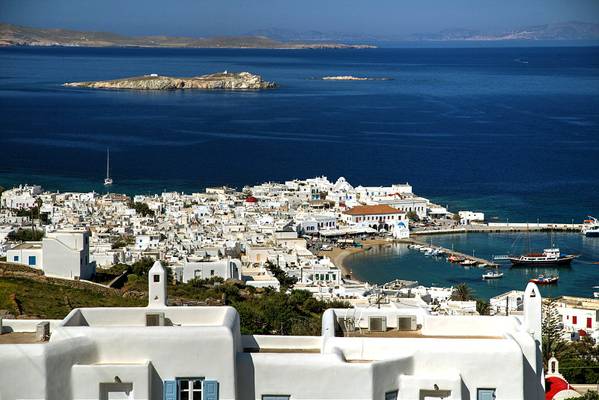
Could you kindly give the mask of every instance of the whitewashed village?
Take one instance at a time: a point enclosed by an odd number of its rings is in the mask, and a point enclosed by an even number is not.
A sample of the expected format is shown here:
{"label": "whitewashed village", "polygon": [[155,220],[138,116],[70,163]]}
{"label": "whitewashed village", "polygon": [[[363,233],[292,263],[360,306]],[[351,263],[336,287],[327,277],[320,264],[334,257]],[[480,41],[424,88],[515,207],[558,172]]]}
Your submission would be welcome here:
{"label": "whitewashed village", "polygon": [[[96,399],[121,398],[148,399],[417,399],[545,399],[546,378],[561,379],[556,358],[544,372],[541,350],[541,294],[533,283],[490,299],[488,315],[478,315],[476,300],[455,300],[453,287],[424,287],[417,282],[397,281],[378,286],[359,281],[335,259],[339,249],[406,241],[426,223],[427,229],[450,229],[461,226],[485,225],[483,213],[464,211],[456,213],[415,194],[408,183],[381,187],[353,186],[342,177],[333,182],[324,177],[279,183],[269,182],[237,190],[226,187],[208,188],[199,194],[168,192],[157,195],[137,195],[46,192],[40,186],[24,185],[4,191],[0,199],[0,255],[7,265],[21,265],[56,279],[91,282],[98,273],[118,264],[131,264],[150,257],[155,263],[149,273],[149,305],[145,308],[76,308],[63,320],[28,320],[0,314],[0,359],[10,361],[0,366],[0,398]],[[197,280],[239,281],[256,289],[287,290],[273,273],[273,266],[295,280],[294,288],[309,291],[315,299],[344,301],[353,308],[331,308],[323,313],[321,337],[240,335],[239,316],[234,308],[168,304],[167,281],[186,283]],[[598,339],[599,300],[563,296],[556,303],[564,339],[577,340],[582,334]],[[44,232],[38,240],[14,240],[16,232],[27,229]],[[35,375],[27,387],[16,387],[8,382],[27,372]],[[24,343],[3,344],[1,337],[24,334]],[[580,395],[568,385],[556,399]],[[315,376],[323,383],[308,391]],[[158,350],[168,343],[170,355]],[[54,379],[62,380],[66,385],[56,385]],[[37,215],[27,213],[35,207]]]}

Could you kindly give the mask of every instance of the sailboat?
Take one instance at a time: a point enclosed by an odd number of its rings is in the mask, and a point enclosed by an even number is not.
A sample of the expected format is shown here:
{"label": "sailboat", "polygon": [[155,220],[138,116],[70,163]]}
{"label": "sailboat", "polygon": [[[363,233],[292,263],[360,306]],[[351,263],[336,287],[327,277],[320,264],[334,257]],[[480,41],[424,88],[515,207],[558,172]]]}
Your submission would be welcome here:
{"label": "sailboat", "polygon": [[107,158],[106,173],[106,177],[104,180],[104,184],[105,186],[109,186],[113,184],[113,181],[111,177],[110,179],[110,168],[109,164],[110,156],[109,150],[107,147]]}
{"label": "sailboat", "polygon": [[[573,255],[569,254],[565,255],[560,253],[560,249],[553,244],[553,240],[551,240],[551,248],[544,249],[542,253],[529,253],[517,256],[508,256],[508,260],[511,262],[513,267],[531,267],[560,266],[564,266],[568,267],[574,259],[578,257],[578,255]],[[529,250],[530,248],[530,235],[529,237]],[[551,233],[551,237],[553,238],[553,233]]]}

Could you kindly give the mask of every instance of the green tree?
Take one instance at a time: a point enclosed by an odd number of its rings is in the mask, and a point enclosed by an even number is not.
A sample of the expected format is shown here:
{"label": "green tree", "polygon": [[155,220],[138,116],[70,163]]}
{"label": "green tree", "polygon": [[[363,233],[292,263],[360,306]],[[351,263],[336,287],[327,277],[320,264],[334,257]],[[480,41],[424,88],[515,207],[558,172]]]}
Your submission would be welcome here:
{"label": "green tree", "polygon": [[144,257],[132,264],[131,268],[131,272],[136,275],[142,277],[147,277],[149,271],[153,265],[155,261],[155,260],[150,257]]}
{"label": "green tree", "polygon": [[559,360],[566,347],[566,343],[563,337],[563,331],[561,317],[557,309],[556,299],[549,299],[543,304],[542,311],[542,341],[544,364],[546,367],[548,359],[554,356]]}
{"label": "green tree", "polygon": [[281,287],[281,290],[284,291],[293,287],[294,284],[297,283],[297,278],[288,276],[285,271],[279,267],[268,261],[265,266],[273,275],[279,282]]}
{"label": "green tree", "polygon": [[409,220],[413,222],[419,222],[420,220],[419,216],[418,215],[415,211],[408,211],[406,215]]}
{"label": "green tree", "polygon": [[472,298],[474,298],[472,289],[466,284],[464,283],[460,283],[455,287],[451,296],[451,300],[462,301],[469,301],[474,299]]}
{"label": "green tree", "polygon": [[587,392],[582,396],[581,397],[569,398],[565,400],[599,400],[599,394],[597,391],[593,391],[591,390]]}
{"label": "green tree", "polygon": [[476,302],[476,308],[477,312],[481,315],[489,315],[490,311],[490,306],[489,302],[483,299],[477,299]]}
{"label": "green tree", "polygon": [[153,216],[155,215],[154,211],[150,209],[148,205],[146,203],[136,202],[131,202],[130,204],[129,202],[130,209],[131,208],[135,209],[136,213],[140,214],[145,217],[148,216]]}
{"label": "green tree", "polygon": [[560,363],[560,371],[569,382],[576,383],[599,383],[599,349],[594,340],[587,336],[583,336],[577,341],[567,343],[566,348],[562,353],[559,359]]}
{"label": "green tree", "polygon": [[10,241],[21,241],[19,242],[28,241],[39,241],[43,238],[45,234],[43,230],[34,229],[23,229],[21,228],[16,231],[13,231],[8,234],[7,237]]}
{"label": "green tree", "polygon": [[134,237],[130,235],[119,235],[112,243],[112,249],[116,249],[125,247],[131,245],[133,245],[135,241]]}

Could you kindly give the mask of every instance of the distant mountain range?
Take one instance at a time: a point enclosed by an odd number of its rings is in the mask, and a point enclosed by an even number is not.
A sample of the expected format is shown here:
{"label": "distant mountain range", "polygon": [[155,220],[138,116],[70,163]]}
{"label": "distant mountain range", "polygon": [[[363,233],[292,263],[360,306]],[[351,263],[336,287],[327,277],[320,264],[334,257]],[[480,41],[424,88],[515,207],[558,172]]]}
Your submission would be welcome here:
{"label": "distant mountain range", "polygon": [[265,36],[278,40],[287,41],[328,41],[361,42],[410,41],[493,41],[522,40],[536,41],[541,40],[599,40],[599,24],[574,21],[561,23],[548,24],[524,27],[507,31],[489,32],[467,29],[448,29],[433,33],[421,33],[405,35],[368,35],[313,31],[300,32],[284,29],[271,29],[254,31],[250,34]]}
{"label": "distant mountain range", "polygon": [[180,48],[254,48],[277,49],[303,49],[326,48],[364,48],[375,47],[368,45],[349,45],[337,43],[312,41],[308,43],[292,42],[284,42],[258,35],[212,37],[204,38],[162,36],[147,36],[133,37],[104,32],[89,32],[59,29],[40,29],[0,23],[0,46],[62,46],[85,47],[157,47]]}
{"label": "distant mountain range", "polygon": [[313,31],[299,32],[286,29],[266,29],[253,31],[244,36],[228,36],[203,38],[167,36],[127,36],[104,32],[89,32],[59,29],[40,29],[0,23],[0,46],[66,46],[89,47],[139,47],[202,48],[250,48],[283,49],[344,48],[367,48],[376,46],[359,44],[360,43],[450,41],[537,41],[583,40],[592,41],[599,40],[599,24],[572,21],[561,23],[540,25],[499,32],[488,32],[466,29],[449,29],[434,33],[424,33],[405,35],[371,35]]}

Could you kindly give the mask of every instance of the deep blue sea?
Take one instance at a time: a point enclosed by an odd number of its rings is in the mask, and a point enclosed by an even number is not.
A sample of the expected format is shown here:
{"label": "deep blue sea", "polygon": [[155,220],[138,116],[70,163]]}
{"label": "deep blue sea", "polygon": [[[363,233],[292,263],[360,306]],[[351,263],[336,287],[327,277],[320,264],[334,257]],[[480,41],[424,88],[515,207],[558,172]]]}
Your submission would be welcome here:
{"label": "deep blue sea", "polygon": [[[465,208],[481,210],[500,220],[580,221],[587,213],[599,214],[599,47],[513,48],[422,48],[343,50],[303,50],[0,48],[0,185],[4,187],[26,182],[41,184],[49,190],[103,190],[106,147],[110,147],[114,191],[130,193],[156,192],[164,190],[197,191],[206,186],[228,184],[236,187],[265,181],[326,175],[333,179],[343,175],[353,184],[371,185],[410,182],[418,193],[456,209]],[[61,87],[63,82],[108,79],[153,73],[183,77],[221,71],[251,71],[280,84],[280,89],[258,92],[212,92],[190,91],[152,92],[91,90]],[[391,80],[340,82],[318,80],[324,75],[349,75],[394,78]]]}

